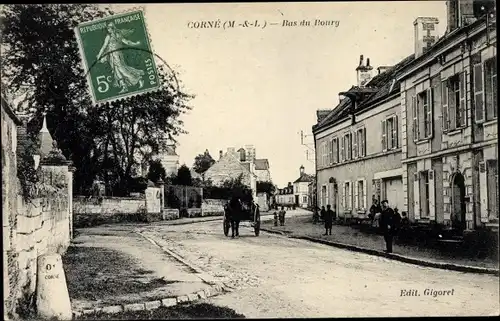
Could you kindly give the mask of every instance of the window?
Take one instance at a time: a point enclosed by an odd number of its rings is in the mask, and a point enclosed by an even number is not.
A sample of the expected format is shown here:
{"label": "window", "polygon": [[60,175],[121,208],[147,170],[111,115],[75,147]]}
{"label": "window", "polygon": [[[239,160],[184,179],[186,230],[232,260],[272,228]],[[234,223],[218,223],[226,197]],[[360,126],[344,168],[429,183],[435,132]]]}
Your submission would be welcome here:
{"label": "window", "polygon": [[397,117],[398,116],[394,115],[382,120],[382,147],[383,151],[394,149],[398,148],[398,128]]}
{"label": "window", "polygon": [[429,190],[430,192],[429,185],[429,171],[423,171],[421,172],[420,173],[420,195],[421,213],[421,217],[425,218],[429,216],[430,209],[429,204]]}
{"label": "window", "polygon": [[460,74],[453,76],[442,82],[442,107],[443,127],[444,131],[457,129],[466,126],[467,122],[466,103],[466,81],[465,72],[460,73]]}
{"label": "window", "polygon": [[347,133],[343,138],[343,156],[344,160],[351,160],[352,158],[352,135],[351,133]]}
{"label": "window", "polygon": [[356,131],[357,140],[357,144],[358,152],[357,152],[359,157],[362,157],[366,156],[366,132],[365,128],[361,128]]}
{"label": "window", "polygon": [[357,181],[355,192],[355,208],[358,210],[365,210],[366,208],[366,184],[364,179],[361,179]]}
{"label": "window", "polygon": [[497,89],[496,85],[497,85],[496,57],[484,61],[484,89],[486,113],[486,120],[491,120],[497,118]]}
{"label": "window", "polygon": [[339,151],[338,140],[337,138],[333,138],[332,141],[332,161],[334,164],[339,162]]}
{"label": "window", "polygon": [[433,101],[432,97],[433,92],[432,88],[428,88],[430,89],[425,90],[412,98],[412,105],[413,127],[413,133],[414,141],[420,140],[427,139],[431,138],[433,134]]}
{"label": "window", "polygon": [[[413,96],[411,101],[412,115],[412,120],[413,120],[412,124],[412,128],[413,140],[416,141],[419,139],[419,129],[418,114],[417,101],[416,96]],[[384,147],[385,141],[385,137],[383,136],[382,143]],[[383,125],[383,129],[384,131],[384,127]]]}
{"label": "window", "polygon": [[343,206],[345,210],[350,210],[352,207],[352,201],[351,186],[350,182],[346,182],[344,183],[343,200]]}
{"label": "window", "polygon": [[303,196],[303,203],[307,203],[308,202],[307,197],[308,196]]}

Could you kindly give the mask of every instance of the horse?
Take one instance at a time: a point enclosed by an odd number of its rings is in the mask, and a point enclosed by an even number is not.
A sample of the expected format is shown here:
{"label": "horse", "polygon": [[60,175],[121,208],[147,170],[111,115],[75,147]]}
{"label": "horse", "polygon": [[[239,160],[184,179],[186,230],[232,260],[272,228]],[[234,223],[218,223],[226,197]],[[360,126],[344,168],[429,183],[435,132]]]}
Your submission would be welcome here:
{"label": "horse", "polygon": [[234,236],[239,236],[239,226],[241,219],[243,210],[241,204],[238,199],[238,201],[234,201],[227,204],[224,207],[225,214],[226,218],[230,223],[232,238],[236,237]]}

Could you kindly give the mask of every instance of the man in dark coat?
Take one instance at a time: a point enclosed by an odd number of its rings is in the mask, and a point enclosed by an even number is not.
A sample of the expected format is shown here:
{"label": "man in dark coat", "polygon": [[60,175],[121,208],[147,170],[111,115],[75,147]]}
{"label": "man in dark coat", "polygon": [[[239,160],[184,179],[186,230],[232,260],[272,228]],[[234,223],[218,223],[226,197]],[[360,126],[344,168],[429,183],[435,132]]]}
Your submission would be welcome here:
{"label": "man in dark coat", "polygon": [[231,210],[231,220],[232,236],[234,239],[234,236],[239,236],[239,226],[241,215],[242,209],[242,205],[240,199],[237,197],[233,197],[231,200],[229,205]]}
{"label": "man in dark coat", "polygon": [[383,233],[386,244],[386,253],[392,253],[393,238],[395,229],[395,217],[394,212],[388,205],[388,201],[383,199],[382,204],[382,212],[380,218],[380,228]]}
{"label": "man in dark coat", "polygon": [[326,211],[324,206],[321,207],[320,215],[320,219],[323,220],[324,220],[325,215]]}
{"label": "man in dark coat", "polygon": [[331,235],[333,220],[334,220],[336,215],[333,210],[332,210],[330,205],[327,205],[327,209],[324,216],[325,230],[325,234],[323,235]]}

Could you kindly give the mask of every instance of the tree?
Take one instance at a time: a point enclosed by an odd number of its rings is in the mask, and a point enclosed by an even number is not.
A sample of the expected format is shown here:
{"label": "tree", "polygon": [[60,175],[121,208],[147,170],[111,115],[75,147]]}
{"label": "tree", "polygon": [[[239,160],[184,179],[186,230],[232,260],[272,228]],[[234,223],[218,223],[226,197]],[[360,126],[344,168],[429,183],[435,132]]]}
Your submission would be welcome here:
{"label": "tree", "polygon": [[189,186],[193,186],[193,182],[190,169],[185,165],[182,165],[178,170],[176,179],[175,180],[175,185]]}
{"label": "tree", "polygon": [[41,126],[43,111],[47,111],[47,124],[51,133],[66,157],[72,160],[76,170],[74,175],[75,193],[84,193],[89,190],[95,177],[101,177],[118,192],[127,193],[133,166],[141,162],[137,157],[147,159],[160,148],[164,137],[174,141],[177,135],[184,133],[182,122],[177,118],[191,108],[186,103],[193,97],[182,92],[177,86],[179,82],[174,71],[168,72],[161,66],[158,67],[162,86],[160,91],[105,105],[100,108],[93,106],[87,89],[86,78],[86,71],[81,68],[79,50],[73,30],[79,23],[103,17],[113,13],[108,9],[100,9],[97,5],[76,4],[23,5],[15,5],[3,6],[2,19],[2,69],[5,83],[14,95],[25,95],[21,105],[32,106],[33,118],[28,125],[29,138],[33,140]]}
{"label": "tree", "polygon": [[215,161],[211,156],[208,150],[208,149],[202,154],[200,154],[195,157],[193,168],[196,173],[201,174],[203,173],[215,163]]}
{"label": "tree", "polygon": [[244,201],[244,202],[248,202],[252,201],[253,197],[252,196],[252,191],[250,187],[243,183],[243,174],[241,174],[236,178],[229,179],[225,181],[224,181],[222,185],[220,186],[224,189],[227,189],[230,193],[229,197],[238,197]]}
{"label": "tree", "polygon": [[275,191],[275,187],[273,183],[271,182],[258,181],[256,184],[256,192],[259,193],[265,193],[269,196],[271,196]]}
{"label": "tree", "polygon": [[148,180],[152,181],[153,182],[157,182],[161,177],[161,180],[165,181],[166,179],[166,172],[160,160],[154,160],[149,162],[149,168],[147,176]]}

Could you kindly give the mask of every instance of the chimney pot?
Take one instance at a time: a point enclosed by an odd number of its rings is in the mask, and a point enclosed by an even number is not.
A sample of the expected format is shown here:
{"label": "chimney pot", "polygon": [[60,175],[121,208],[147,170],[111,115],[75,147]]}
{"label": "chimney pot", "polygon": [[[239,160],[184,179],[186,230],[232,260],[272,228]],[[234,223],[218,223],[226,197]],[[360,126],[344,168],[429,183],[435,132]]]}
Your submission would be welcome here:
{"label": "chimney pot", "polygon": [[370,58],[367,58],[367,65],[365,66],[370,67]]}
{"label": "chimney pot", "polygon": [[221,149],[219,152],[219,158],[222,158],[223,156],[223,152]]}
{"label": "chimney pot", "polygon": [[363,64],[363,58],[364,60],[363,55],[360,55],[359,67],[360,66],[364,65]]}

